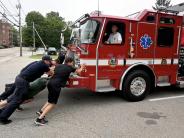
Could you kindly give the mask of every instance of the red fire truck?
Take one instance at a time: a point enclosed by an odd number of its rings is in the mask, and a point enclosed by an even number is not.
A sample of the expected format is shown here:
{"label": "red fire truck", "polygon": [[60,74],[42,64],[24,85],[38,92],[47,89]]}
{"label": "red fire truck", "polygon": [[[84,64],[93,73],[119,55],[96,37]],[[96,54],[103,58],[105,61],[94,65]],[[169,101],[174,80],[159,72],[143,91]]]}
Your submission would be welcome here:
{"label": "red fire truck", "polygon": [[[154,87],[162,87],[176,85],[180,87],[184,87],[184,47],[184,31],[182,32],[183,17],[178,14],[184,10],[184,3],[159,11],[155,11],[145,10],[139,13],[133,18],[127,17],[107,16],[99,13],[87,14],[75,22],[80,24],[78,31],[78,35],[73,35],[70,53],[71,52],[75,60],[75,65],[86,64],[86,70],[80,76],[74,75],[70,78],[68,87],[75,88],[86,88],[95,92],[106,92],[119,91],[128,101],[139,101],[144,99]],[[122,39],[121,43],[106,43],[112,33],[112,27],[115,25],[118,29],[118,33],[121,34]]]}

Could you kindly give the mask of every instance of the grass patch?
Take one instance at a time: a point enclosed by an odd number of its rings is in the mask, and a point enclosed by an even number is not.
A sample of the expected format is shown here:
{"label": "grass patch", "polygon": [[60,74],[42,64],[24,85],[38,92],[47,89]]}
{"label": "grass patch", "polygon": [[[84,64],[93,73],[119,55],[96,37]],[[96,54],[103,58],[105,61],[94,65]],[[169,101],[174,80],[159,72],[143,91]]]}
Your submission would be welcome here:
{"label": "grass patch", "polygon": [[[43,56],[43,55],[34,55],[29,57],[32,59],[39,60],[41,60]],[[58,56],[56,55],[52,56],[54,55],[50,56],[53,58],[51,59],[57,59]]]}

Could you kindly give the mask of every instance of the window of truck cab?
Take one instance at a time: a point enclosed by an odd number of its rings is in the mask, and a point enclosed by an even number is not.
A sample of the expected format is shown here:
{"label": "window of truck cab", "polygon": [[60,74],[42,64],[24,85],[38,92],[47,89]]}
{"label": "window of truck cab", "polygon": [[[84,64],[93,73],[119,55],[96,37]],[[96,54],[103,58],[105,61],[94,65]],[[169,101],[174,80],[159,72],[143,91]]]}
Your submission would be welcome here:
{"label": "window of truck cab", "polygon": [[157,40],[157,45],[160,47],[172,47],[174,43],[174,37],[175,31],[174,27],[175,23],[175,19],[171,17],[167,17],[161,16],[159,20],[160,24],[159,28],[158,26],[158,30],[157,33],[158,31]]}
{"label": "window of truck cab", "polygon": [[174,43],[174,28],[172,27],[160,26],[158,29],[157,44],[159,47],[172,47]]}
{"label": "window of truck cab", "polygon": [[173,18],[167,17],[161,17],[160,20],[160,24],[173,25],[175,24],[175,20]]}
{"label": "window of truck cab", "polygon": [[175,22],[176,22],[174,18],[173,17],[169,17],[161,16],[159,19],[160,26],[158,28],[157,33],[158,31],[157,40],[157,45],[160,47],[164,47],[162,48],[167,47],[165,48],[169,47],[172,47],[174,44],[175,28],[174,30],[175,26]]}
{"label": "window of truck cab", "polygon": [[98,39],[98,35],[100,30],[100,22],[96,20],[92,19],[91,19],[84,21],[80,26],[80,33],[81,39],[80,37],[81,43],[82,44],[92,44],[96,43],[97,39]]}
{"label": "window of truck cab", "polygon": [[155,23],[156,19],[155,20],[155,15],[148,15],[146,18],[146,22],[151,23]]}
{"label": "window of truck cab", "polygon": [[[123,46],[125,42],[125,32],[126,30],[125,23],[118,21],[108,21],[106,25],[105,30],[103,37],[103,41],[102,39],[103,44],[108,45],[106,46],[110,45],[119,46]],[[112,43],[111,44],[110,39],[113,39],[113,34],[115,34],[118,39],[118,36],[120,40],[121,38],[121,43],[119,40],[116,44],[116,42]],[[117,28],[117,29],[116,33],[113,33],[112,29],[115,25]]]}

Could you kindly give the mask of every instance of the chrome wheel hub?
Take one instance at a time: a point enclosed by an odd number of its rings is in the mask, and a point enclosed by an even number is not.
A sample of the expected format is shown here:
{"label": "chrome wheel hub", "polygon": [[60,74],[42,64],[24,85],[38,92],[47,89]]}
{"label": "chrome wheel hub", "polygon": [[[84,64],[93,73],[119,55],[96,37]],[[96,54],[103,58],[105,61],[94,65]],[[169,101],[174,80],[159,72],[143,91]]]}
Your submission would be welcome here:
{"label": "chrome wheel hub", "polygon": [[136,77],[136,78],[132,80],[130,87],[130,90],[133,95],[138,96],[142,95],[145,91],[146,89],[146,82],[144,78],[140,77]]}

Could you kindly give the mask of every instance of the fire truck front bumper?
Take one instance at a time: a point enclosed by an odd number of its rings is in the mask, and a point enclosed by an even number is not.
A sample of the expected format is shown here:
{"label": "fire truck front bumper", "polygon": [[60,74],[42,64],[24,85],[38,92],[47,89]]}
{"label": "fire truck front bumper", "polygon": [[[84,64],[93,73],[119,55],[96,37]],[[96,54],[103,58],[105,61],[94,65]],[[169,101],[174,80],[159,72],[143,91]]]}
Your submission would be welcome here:
{"label": "fire truck front bumper", "polygon": [[95,76],[93,75],[88,76],[90,77],[86,77],[74,76],[70,77],[68,82],[67,85],[68,88],[83,88],[88,89],[94,91],[95,91]]}

